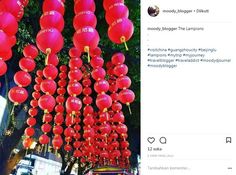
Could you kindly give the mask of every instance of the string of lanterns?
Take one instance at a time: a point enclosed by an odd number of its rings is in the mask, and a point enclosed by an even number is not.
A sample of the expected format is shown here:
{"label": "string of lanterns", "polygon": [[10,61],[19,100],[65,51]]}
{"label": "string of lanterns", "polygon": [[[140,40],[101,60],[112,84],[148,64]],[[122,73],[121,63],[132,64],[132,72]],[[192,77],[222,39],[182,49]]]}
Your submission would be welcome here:
{"label": "string of lanterns", "polygon": [[[134,93],[129,89],[131,85],[131,79],[127,76],[128,68],[125,64],[125,56],[121,53],[117,53],[112,56],[111,61],[104,66],[104,60],[102,57],[102,51],[98,46],[100,39],[99,35],[96,29],[97,21],[95,14],[95,4],[94,0],[74,0],[74,8],[75,16],[73,20],[73,24],[75,31],[73,38],[73,42],[74,46],[69,51],[70,60],[68,66],[62,64],[58,70],[59,59],[57,54],[62,49],[64,44],[63,37],[61,33],[64,27],[64,21],[63,16],[65,12],[64,1],[60,0],[44,0],[43,5],[43,14],[39,20],[41,29],[38,33],[36,39],[36,43],[39,50],[45,54],[45,66],[42,70],[38,70],[36,74],[33,97],[30,103],[31,107],[28,112],[29,116],[27,120],[28,126],[25,131],[26,137],[23,142],[23,146],[28,150],[35,132],[34,128],[36,124],[36,118],[39,109],[43,111],[41,130],[42,134],[39,138],[39,142],[47,153],[49,145],[52,145],[56,153],[62,148],[68,156],[73,156],[83,164],[89,162],[92,167],[110,165],[128,168],[131,153],[127,139],[127,133],[128,129],[125,123],[125,117],[122,111],[122,104],[127,105],[131,114],[130,104],[134,101],[135,97]],[[125,44],[126,50],[128,50],[126,42],[130,39],[133,33],[133,23],[128,19],[129,15],[127,6],[125,6],[124,1],[112,0],[108,1],[104,0],[103,4],[106,11],[106,20],[109,25],[108,34],[111,41],[118,44]],[[25,87],[32,83],[31,77],[28,72],[32,72],[35,68],[34,58],[38,55],[37,49],[31,45],[27,45],[24,50],[24,56],[19,63],[19,65],[22,71],[17,72],[14,79],[18,86],[11,89],[9,93],[9,99],[16,104],[24,103],[28,97],[28,93]],[[27,4],[28,0],[23,2]],[[87,61],[82,58],[86,57]]]}

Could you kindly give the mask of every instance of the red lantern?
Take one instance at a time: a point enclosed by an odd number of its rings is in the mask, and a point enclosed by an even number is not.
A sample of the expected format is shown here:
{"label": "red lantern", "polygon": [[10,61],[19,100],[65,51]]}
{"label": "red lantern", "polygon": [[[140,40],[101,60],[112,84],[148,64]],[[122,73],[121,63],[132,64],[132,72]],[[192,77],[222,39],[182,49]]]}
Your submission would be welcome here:
{"label": "red lantern", "polygon": [[54,108],[56,103],[54,97],[50,95],[44,95],[40,97],[38,103],[40,108],[45,111],[48,112],[52,112]]}
{"label": "red lantern", "polygon": [[104,150],[100,152],[100,157],[104,159],[107,158],[109,158],[109,155],[107,151],[105,150]]}
{"label": "red lantern", "polygon": [[32,146],[33,140],[32,138],[26,138],[23,140],[23,144],[24,148],[28,149],[29,147],[30,149],[31,144]]}
{"label": "red lantern", "polygon": [[14,80],[17,85],[21,87],[25,87],[31,84],[32,78],[31,80],[31,75],[28,73],[24,71],[19,71],[17,72],[16,72],[14,76]]}
{"label": "red lantern", "polygon": [[96,99],[96,104],[98,108],[102,111],[105,109],[109,108],[109,106],[110,108],[112,104],[112,100],[110,96],[106,94],[99,94]]}
{"label": "red lantern", "polygon": [[0,30],[3,30],[7,35],[11,36],[16,34],[18,29],[18,24],[15,18],[11,13],[5,12],[1,12],[0,15]]}
{"label": "red lantern", "polygon": [[9,41],[9,38],[6,33],[1,30],[0,31],[0,42],[1,40],[0,45],[0,52],[6,52],[6,53],[11,49],[11,45]]}
{"label": "red lantern", "polygon": [[62,137],[60,135],[56,135],[55,137],[54,135],[52,142],[53,148],[57,150],[62,146],[63,142]]}
{"label": "red lantern", "polygon": [[24,71],[27,72],[31,72],[35,69],[36,65],[34,60],[28,57],[23,57],[25,58],[20,59],[19,63],[19,67]]}
{"label": "red lantern", "polygon": [[73,137],[73,136],[75,133],[74,129],[70,127],[66,128],[64,131],[64,135],[67,137]]}
{"label": "red lantern", "polygon": [[129,142],[127,141],[122,141],[121,144],[121,148],[124,149],[129,147]]}
{"label": "red lantern", "polygon": [[71,81],[80,81],[81,80],[83,75],[81,71],[82,70],[77,69],[76,69],[69,71],[68,76]]}
{"label": "red lantern", "polygon": [[81,142],[79,141],[75,141],[73,144],[74,148],[79,148],[81,146]]}
{"label": "red lantern", "polygon": [[2,60],[0,58],[0,69],[1,67],[0,72],[0,76],[4,75],[7,71],[7,67],[6,63]]}
{"label": "red lantern", "polygon": [[121,77],[117,78],[116,83],[119,89],[126,89],[130,87],[131,85],[131,81],[129,77],[127,76],[119,76]]}
{"label": "red lantern", "polygon": [[111,132],[111,128],[109,124],[105,123],[107,124],[102,124],[99,128],[100,131],[102,135],[107,134],[109,134]]}
{"label": "red lantern", "polygon": [[80,50],[75,47],[72,47],[69,51],[69,53],[70,57],[75,58],[76,57],[80,57],[81,53]]}
{"label": "red lantern", "polygon": [[82,154],[80,150],[74,150],[73,156],[76,158],[78,158],[82,156]]}
{"label": "red lantern", "polygon": [[27,57],[34,59],[38,56],[38,49],[33,45],[28,44],[30,45],[25,46],[23,50],[23,54],[26,58]]}
{"label": "red lantern", "polygon": [[28,112],[28,113],[31,117],[35,117],[38,113],[38,109],[34,108],[30,108]]}
{"label": "red lantern", "polygon": [[46,12],[42,15],[40,19],[40,23],[41,29],[51,28],[55,28],[59,30],[61,32],[63,30],[64,26],[64,21],[63,17],[59,12],[55,11],[48,11]]}
{"label": "red lantern", "polygon": [[41,128],[41,129],[43,133],[47,133],[51,131],[52,126],[50,124],[46,123],[42,125]]}
{"label": "red lantern", "polygon": [[2,52],[0,52],[0,57],[3,61],[7,61],[7,60],[11,59],[12,55],[12,51],[10,48],[9,50]]}
{"label": "red lantern", "polygon": [[63,114],[59,113],[55,115],[54,120],[55,124],[60,125],[64,122],[64,119]]}
{"label": "red lantern", "polygon": [[74,113],[78,112],[81,108],[82,107],[82,103],[80,99],[75,97],[68,97],[66,103],[66,109],[68,113]]}
{"label": "red lantern", "polygon": [[25,102],[28,97],[28,94],[25,88],[19,87],[15,87],[11,88],[11,89],[8,94],[8,96],[10,100],[11,101],[16,104],[20,104],[24,102]]}
{"label": "red lantern", "polygon": [[125,61],[125,57],[123,53],[117,53],[113,55],[111,59],[112,60],[112,64],[117,65],[123,64]]}
{"label": "red lantern", "polygon": [[96,48],[92,50],[91,55],[94,56],[101,56],[102,52],[102,50],[98,47],[96,47]]}
{"label": "red lantern", "polygon": [[116,66],[115,66],[114,70],[114,74],[118,77],[123,76],[121,75],[126,75],[128,72],[128,68],[125,64],[121,64]]}
{"label": "red lantern", "polygon": [[86,116],[83,121],[85,125],[86,125],[89,126],[87,125],[91,126],[95,123],[94,122],[93,116]]}
{"label": "red lantern", "polygon": [[109,10],[108,9],[112,4],[119,3],[124,3],[124,0],[103,0],[103,6],[105,10]]}
{"label": "red lantern", "polygon": [[43,5],[43,11],[44,13],[50,11],[54,10],[57,11],[63,15],[64,15],[65,10],[63,2],[60,0],[44,0]]}
{"label": "red lantern", "polygon": [[2,0],[1,2],[0,11],[3,11],[11,13],[17,20],[18,21],[23,17],[24,11],[24,7],[22,3],[20,2],[22,1],[16,0]]}
{"label": "red lantern", "polygon": [[128,18],[129,14],[129,11],[127,7],[122,3],[114,3],[116,4],[112,4],[111,7],[110,5],[106,12],[105,18],[107,22],[109,25],[115,21],[116,20],[122,18]]}
{"label": "red lantern", "polygon": [[108,113],[106,112],[102,112],[99,116],[99,122],[103,123],[104,122],[108,122],[110,119],[110,117]]}
{"label": "red lantern", "polygon": [[31,117],[27,119],[27,124],[30,126],[34,126],[36,123],[36,119],[32,117]]}
{"label": "red lantern", "polygon": [[89,11],[81,11],[83,12],[79,12],[74,18],[73,21],[73,25],[75,29],[76,30],[77,30],[85,26],[90,26],[94,28],[95,28],[97,24],[97,20],[96,17],[93,12]]}
{"label": "red lantern", "polygon": [[35,132],[34,128],[30,127],[29,127],[27,128],[26,128],[24,132],[26,136],[31,137],[33,136]]}
{"label": "red lantern", "polygon": [[45,134],[44,134],[40,136],[39,139],[40,144],[44,145],[49,143],[49,137]]}
{"label": "red lantern", "polygon": [[98,68],[93,70],[91,74],[94,80],[95,79],[97,81],[101,79],[104,79],[106,75],[106,71],[102,68],[100,67]]}
{"label": "red lantern", "polygon": [[103,67],[104,62],[103,58],[102,58],[98,56],[94,56],[91,60],[90,65],[91,63],[91,66],[95,69],[99,67]]}
{"label": "red lantern", "polygon": [[72,150],[72,146],[68,144],[67,143],[64,147],[64,150],[68,152]]}
{"label": "red lantern", "polygon": [[51,122],[53,118],[51,114],[44,114],[43,117],[43,122],[47,122],[47,123]]}
{"label": "red lantern", "polygon": [[131,156],[131,151],[129,150],[123,150],[122,152],[122,156],[125,158],[127,158]]}
{"label": "red lantern", "polygon": [[113,122],[123,123],[125,120],[125,118],[123,114],[121,113],[116,113],[113,117]]}
{"label": "red lantern", "polygon": [[36,108],[38,105],[38,101],[36,99],[32,99],[30,103],[30,105],[34,108]]}
{"label": "red lantern", "polygon": [[78,58],[76,57],[71,59],[70,58],[69,65],[70,69],[77,69],[81,67],[83,63],[84,62],[80,59],[82,58]]}
{"label": "red lantern", "polygon": [[133,23],[128,19],[126,18],[122,18],[118,19],[111,24],[108,30],[108,35],[111,41],[117,44],[119,44],[124,43],[126,47],[126,50],[128,50],[128,48],[126,44],[127,41],[132,37],[134,29]]}
{"label": "red lantern", "polygon": [[133,92],[134,91],[128,90],[130,89],[127,89],[120,91],[119,95],[119,99],[123,104],[127,104],[127,105],[133,102],[135,98],[135,96]]}
{"label": "red lantern", "polygon": [[36,41],[38,47],[43,53],[47,54],[54,53],[54,54],[58,52],[62,49],[64,43],[62,35],[56,28],[51,28],[47,29],[43,29],[37,34]]}
{"label": "red lantern", "polygon": [[40,85],[40,89],[45,93],[49,93],[47,94],[53,95],[55,93],[57,86],[54,80],[46,79],[42,81]]}
{"label": "red lantern", "polygon": [[87,96],[92,94],[92,89],[89,87],[85,87],[83,90],[83,94]]}
{"label": "red lantern", "polygon": [[82,11],[90,11],[95,12],[95,5],[94,0],[85,0],[87,1],[83,0],[78,0],[75,2],[74,9],[75,14],[77,14]]}
{"label": "red lantern", "polygon": [[122,134],[123,134],[127,133],[128,129],[126,125],[121,123],[122,124],[119,124],[116,128],[117,133]]}
{"label": "red lantern", "polygon": [[81,94],[82,90],[82,85],[78,82],[70,82],[67,87],[67,91],[70,96],[76,96]]}
{"label": "red lantern", "polygon": [[26,7],[28,4],[29,0],[20,0],[23,6]]}
{"label": "red lantern", "polygon": [[49,79],[53,79],[53,80],[57,77],[58,73],[58,69],[53,65],[47,65],[43,70],[43,74],[45,78]]}
{"label": "red lantern", "polygon": [[95,134],[95,133],[93,128],[84,127],[84,132],[83,136],[85,139],[89,138],[93,138]]}
{"label": "red lantern", "polygon": [[76,47],[80,50],[89,54],[90,50],[91,50],[95,49],[98,45],[100,38],[98,33],[95,28],[88,26],[86,26],[77,30],[73,37],[73,42]]}
{"label": "red lantern", "polygon": [[57,66],[59,63],[59,59],[57,55],[55,54],[49,54],[48,57],[47,63],[50,64],[51,64],[55,66]]}
{"label": "red lantern", "polygon": [[99,93],[107,92],[109,89],[109,83],[105,80],[100,80],[96,81],[96,83],[94,85],[94,89],[97,93],[101,94]]}

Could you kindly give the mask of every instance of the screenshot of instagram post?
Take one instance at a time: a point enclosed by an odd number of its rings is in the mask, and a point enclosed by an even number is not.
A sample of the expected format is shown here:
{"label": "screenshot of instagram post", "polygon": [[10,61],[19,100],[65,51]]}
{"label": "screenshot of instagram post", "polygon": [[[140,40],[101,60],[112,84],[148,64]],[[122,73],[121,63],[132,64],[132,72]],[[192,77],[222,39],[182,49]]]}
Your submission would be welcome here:
{"label": "screenshot of instagram post", "polygon": [[235,1],[187,0],[156,0],[144,1],[141,1],[141,47],[141,175],[206,175],[210,174],[219,175],[232,175],[236,164],[235,159],[235,145],[234,140],[236,132],[235,122],[236,110],[235,102],[236,94],[236,85],[235,78],[236,74],[235,41],[236,37],[235,32],[236,26],[234,5]]}

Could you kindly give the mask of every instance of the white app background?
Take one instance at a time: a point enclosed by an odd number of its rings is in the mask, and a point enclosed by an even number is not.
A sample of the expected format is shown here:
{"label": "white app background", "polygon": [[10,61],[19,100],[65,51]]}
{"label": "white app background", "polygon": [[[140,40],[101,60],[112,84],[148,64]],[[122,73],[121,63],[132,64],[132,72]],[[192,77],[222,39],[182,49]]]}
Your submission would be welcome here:
{"label": "white app background", "polygon": [[[151,1],[141,0],[141,102],[142,155],[141,175],[229,175],[234,174],[235,162],[236,106],[236,26],[235,28],[236,17],[235,2],[231,0],[222,1],[216,0],[149,0]],[[160,12],[156,17],[149,16],[147,12],[148,6],[159,6]],[[182,10],[193,10],[189,13],[182,13]],[[182,52],[171,52],[171,50],[182,50]],[[184,56],[184,54],[192,54],[192,57]],[[166,63],[167,60],[172,60],[172,63]],[[199,13],[202,9],[206,13]],[[194,60],[197,62],[185,61],[187,60]],[[162,138],[166,139],[166,143],[163,142]],[[175,31],[168,31],[172,28]],[[176,12],[180,13],[173,13],[174,9]],[[168,67],[159,67],[164,65]],[[196,50],[191,52],[188,50]]]}

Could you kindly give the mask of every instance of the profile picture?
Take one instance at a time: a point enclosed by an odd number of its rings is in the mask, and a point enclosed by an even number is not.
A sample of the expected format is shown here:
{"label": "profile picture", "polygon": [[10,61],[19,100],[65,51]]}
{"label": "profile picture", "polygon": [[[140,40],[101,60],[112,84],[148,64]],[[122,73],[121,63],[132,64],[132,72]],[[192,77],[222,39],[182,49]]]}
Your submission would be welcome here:
{"label": "profile picture", "polygon": [[154,5],[156,6],[149,6],[148,9],[148,14],[153,17],[155,17],[159,14],[160,10],[158,6]]}

